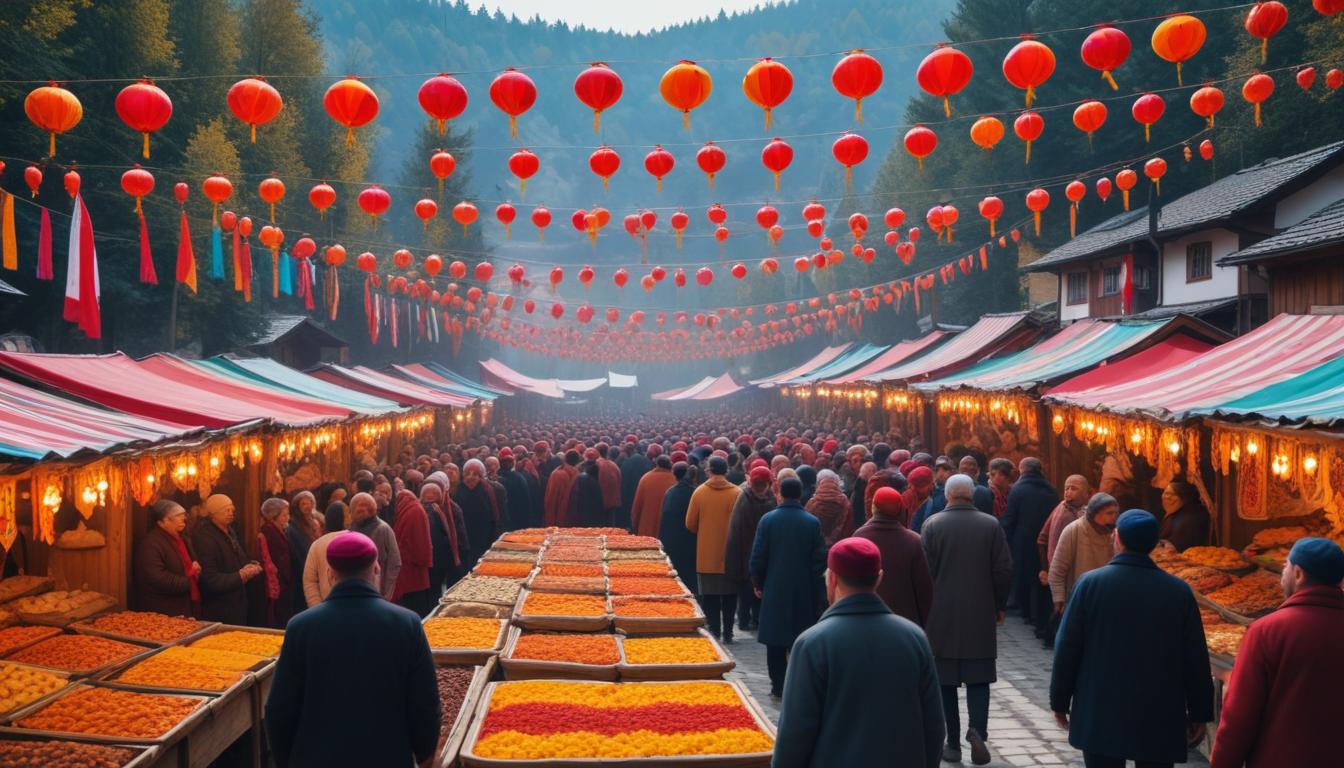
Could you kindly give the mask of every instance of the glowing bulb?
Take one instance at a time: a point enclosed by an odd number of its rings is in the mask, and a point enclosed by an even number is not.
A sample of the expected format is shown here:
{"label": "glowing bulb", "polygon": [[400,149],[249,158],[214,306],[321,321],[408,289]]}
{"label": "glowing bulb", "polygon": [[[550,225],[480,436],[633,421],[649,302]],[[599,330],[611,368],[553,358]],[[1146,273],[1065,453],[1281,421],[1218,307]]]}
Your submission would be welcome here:
{"label": "glowing bulb", "polygon": [[1177,440],[1173,440],[1169,443],[1168,448],[1172,454],[1179,454],[1181,450],[1181,443]]}
{"label": "glowing bulb", "polygon": [[1257,455],[1259,446],[1257,442],[1253,439],[1248,442],[1246,448],[1247,453],[1252,456]]}
{"label": "glowing bulb", "polygon": [[148,474],[145,478],[146,482],[153,485],[156,481],[156,476],[153,474]]}
{"label": "glowing bulb", "polygon": [[1303,467],[1306,472],[1310,474],[1315,472],[1318,466],[1318,459],[1313,455],[1308,455],[1303,462]]}
{"label": "glowing bulb", "polygon": [[104,493],[108,490],[109,486],[108,481],[104,479],[99,481],[96,486],[98,491]]}
{"label": "glowing bulb", "polygon": [[1140,430],[1135,430],[1131,435],[1131,442],[1137,445],[1142,442],[1142,436]]}

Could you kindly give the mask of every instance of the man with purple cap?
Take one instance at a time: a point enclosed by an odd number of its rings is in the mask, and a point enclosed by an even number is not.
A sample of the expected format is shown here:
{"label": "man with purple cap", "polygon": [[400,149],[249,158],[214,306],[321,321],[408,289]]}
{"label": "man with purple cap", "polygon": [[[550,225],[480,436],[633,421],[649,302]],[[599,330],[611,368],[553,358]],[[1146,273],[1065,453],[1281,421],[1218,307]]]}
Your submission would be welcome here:
{"label": "man with purple cap", "polygon": [[1344,681],[1344,593],[1339,589],[1344,576],[1344,550],[1333,540],[1313,537],[1298,539],[1290,552],[1280,582],[1287,599],[1277,610],[1253,623],[1245,635],[1236,658],[1210,761],[1212,768],[1330,765],[1339,763],[1338,747],[1329,736],[1338,721],[1338,696]]}
{"label": "man with purple cap", "polygon": [[[891,768],[935,768],[940,760],[944,728],[938,677],[929,642],[917,625],[892,613],[875,591],[883,576],[882,555],[872,540],[851,537],[838,541],[827,554],[826,590],[830,606],[816,625],[802,633],[794,644],[787,674],[772,767],[781,768],[812,766],[883,766]],[[900,712],[900,717],[885,717],[889,712]]]}
{"label": "man with purple cap", "polygon": [[325,601],[295,616],[288,625],[265,710],[266,729],[277,766],[405,766],[411,761],[426,767],[434,760],[440,725],[440,701],[432,656],[418,616],[383,599],[380,590],[379,550],[370,538],[354,531],[334,536],[326,548],[326,560],[336,583]]}

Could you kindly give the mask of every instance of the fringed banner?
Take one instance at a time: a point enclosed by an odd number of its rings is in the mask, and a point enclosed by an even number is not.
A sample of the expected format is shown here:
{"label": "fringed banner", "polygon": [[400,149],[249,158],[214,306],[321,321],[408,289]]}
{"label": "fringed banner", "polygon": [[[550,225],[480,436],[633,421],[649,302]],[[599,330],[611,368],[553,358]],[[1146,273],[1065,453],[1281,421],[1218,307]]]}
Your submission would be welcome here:
{"label": "fringed banner", "polygon": [[139,238],[140,255],[139,264],[139,279],[143,284],[158,285],[158,280],[153,260],[146,219],[141,211],[138,215],[140,233]]}
{"label": "fringed banner", "polygon": [[211,260],[210,272],[209,276],[213,279],[223,280],[225,276],[223,259],[222,236],[222,230],[217,223],[212,226],[211,235]]}
{"label": "fringed banner", "polygon": [[54,279],[53,246],[53,232],[48,208],[42,207],[40,219],[38,243],[37,279],[50,281]]}
{"label": "fringed banner", "polygon": [[3,253],[3,267],[8,270],[18,270],[18,252],[14,208],[14,200],[13,195],[6,192],[0,191],[0,195],[3,195],[3,219],[0,223],[0,230],[2,230],[2,245],[0,249]]}
{"label": "fringed banner", "polygon": [[175,278],[177,282],[186,285],[194,295],[197,291],[197,279],[196,266],[188,219],[184,208],[180,217],[180,230]]}

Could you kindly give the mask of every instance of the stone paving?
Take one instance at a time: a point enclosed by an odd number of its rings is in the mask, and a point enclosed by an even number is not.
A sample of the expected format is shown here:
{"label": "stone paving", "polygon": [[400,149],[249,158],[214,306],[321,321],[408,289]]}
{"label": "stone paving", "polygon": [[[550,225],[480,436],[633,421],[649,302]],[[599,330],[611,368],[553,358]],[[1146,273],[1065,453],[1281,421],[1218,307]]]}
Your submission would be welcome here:
{"label": "stone paving", "polygon": [[[1030,766],[1082,767],[1082,754],[1068,744],[1068,735],[1056,725],[1047,703],[1052,656],[1034,636],[1032,629],[1019,618],[1011,616],[999,630],[998,680],[991,689],[988,743],[994,758],[989,765],[993,768],[1014,768]],[[779,702],[770,697],[764,646],[757,643],[751,634],[739,632],[735,643],[728,647],[739,665],[729,676],[743,682],[771,718],[777,721]],[[1206,766],[1208,761],[1192,750],[1187,766]],[[968,720],[962,688],[961,717],[963,728]],[[963,763],[970,766],[969,746],[963,743]]]}

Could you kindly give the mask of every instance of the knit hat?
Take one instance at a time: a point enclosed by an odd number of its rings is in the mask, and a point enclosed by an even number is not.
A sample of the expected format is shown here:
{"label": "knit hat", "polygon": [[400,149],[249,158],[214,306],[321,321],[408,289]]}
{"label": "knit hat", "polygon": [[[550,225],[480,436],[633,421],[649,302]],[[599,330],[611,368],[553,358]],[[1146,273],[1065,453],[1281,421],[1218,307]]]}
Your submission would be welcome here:
{"label": "knit hat", "polygon": [[500,449],[498,453],[498,457],[501,461],[505,459],[514,459],[514,454],[511,448],[505,447]]}
{"label": "knit hat", "polygon": [[1344,552],[1339,545],[1329,539],[1314,537],[1306,537],[1298,540],[1291,549],[1288,559],[1291,564],[1299,566],[1314,580],[1326,585],[1338,585],[1344,578]]}
{"label": "knit hat", "polygon": [[831,547],[827,560],[827,567],[831,572],[844,579],[856,581],[866,581],[876,578],[881,570],[881,554],[876,544],[866,538],[850,537],[841,540]]}
{"label": "knit hat", "polygon": [[340,573],[353,573],[361,571],[376,561],[378,553],[375,543],[367,536],[359,532],[348,531],[332,538],[328,545],[326,554],[327,562],[332,569]]}
{"label": "knit hat", "polygon": [[233,505],[231,498],[223,494],[213,494],[206,499],[202,504],[202,508],[206,515],[211,516],[229,506]]}
{"label": "knit hat", "polygon": [[1139,509],[1130,509],[1121,514],[1117,520],[1116,527],[1120,540],[1126,549],[1144,554],[1151,552],[1158,542],[1160,535],[1160,527],[1155,517],[1149,512]]}
{"label": "knit hat", "polygon": [[899,491],[892,487],[882,487],[877,490],[873,497],[873,504],[877,511],[887,516],[896,517],[903,515],[906,511],[903,496]]}
{"label": "knit hat", "polygon": [[762,466],[756,466],[750,471],[749,476],[750,481],[753,485],[759,482],[768,482],[772,479],[772,475],[768,467]]}

